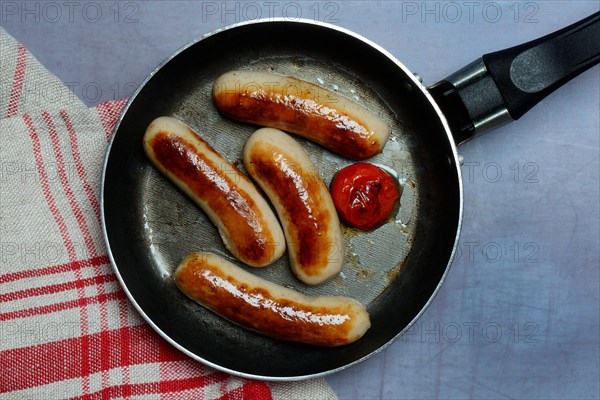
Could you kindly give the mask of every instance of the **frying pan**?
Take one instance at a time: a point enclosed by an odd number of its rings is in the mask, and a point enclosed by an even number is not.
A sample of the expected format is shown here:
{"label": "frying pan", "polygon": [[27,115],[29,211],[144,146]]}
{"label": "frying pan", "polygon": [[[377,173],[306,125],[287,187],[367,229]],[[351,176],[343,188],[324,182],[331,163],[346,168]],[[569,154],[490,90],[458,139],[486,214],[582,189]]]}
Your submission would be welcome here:
{"label": "frying pan", "polygon": [[[198,361],[232,374],[256,379],[295,380],[321,376],[354,365],[386,347],[419,318],[445,279],[459,238],[463,206],[462,180],[456,146],[485,130],[517,118],[566,81],[600,62],[600,12],[537,41],[485,56],[427,89],[407,68],[379,46],[347,30],[326,24],[308,21],[271,20],[237,24],[212,33],[182,48],[153,72],[130,99],[114,131],[105,159],[101,192],[103,232],[115,273],[132,303],[154,329],[177,348]],[[241,156],[243,144],[256,127],[228,120],[218,113],[211,100],[211,85],[220,74],[233,69],[261,70],[300,78],[339,92],[381,116],[392,128],[392,135],[383,152],[369,161],[393,168],[404,189],[398,213],[379,229],[364,234],[344,227],[344,268],[340,276],[322,285],[308,288],[291,275],[287,256],[265,269],[255,269],[251,272],[309,295],[346,295],[361,301],[370,313],[372,326],[362,339],[350,345],[333,348],[322,348],[272,339],[232,324],[188,299],[174,286],[172,274],[181,260],[191,251],[212,251],[237,263],[224,247],[215,228],[198,208],[153,168],[142,151],[142,136],[149,123],[161,114],[175,117],[190,125],[220,152],[242,169]],[[297,138],[328,183],[337,170],[352,163],[300,138]]]}

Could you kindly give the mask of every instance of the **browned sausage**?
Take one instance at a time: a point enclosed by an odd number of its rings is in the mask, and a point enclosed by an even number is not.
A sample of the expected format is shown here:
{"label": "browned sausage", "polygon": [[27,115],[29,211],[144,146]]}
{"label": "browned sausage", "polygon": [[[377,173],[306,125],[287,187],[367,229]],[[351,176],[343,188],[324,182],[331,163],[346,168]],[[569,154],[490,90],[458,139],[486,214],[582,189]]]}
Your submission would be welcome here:
{"label": "browned sausage", "polygon": [[225,246],[240,260],[249,265],[257,267],[268,265],[282,256],[285,251],[285,239],[281,228],[275,216],[267,203],[250,180],[233,165],[219,154],[184,123],[169,117],[161,117],[154,120],[148,127],[144,136],[144,150],[153,164],[194,201],[217,227]]}
{"label": "browned sausage", "polygon": [[338,274],[343,266],[344,256],[343,238],[337,213],[328,189],[314,165],[297,141],[284,132],[271,128],[260,128],[248,140],[244,148],[243,161],[248,172],[264,191],[275,208],[283,228],[287,243],[292,270],[299,279],[308,284],[318,284]]}
{"label": "browned sausage", "polygon": [[321,346],[337,346],[351,343],[361,338],[370,326],[369,315],[359,302],[350,298],[339,296],[330,296],[308,297],[294,290],[278,285],[256,276],[212,253],[192,253],[183,260],[175,273],[176,284],[182,292],[192,299],[225,318],[240,325],[278,339],[300,342]]}
{"label": "browned sausage", "polygon": [[255,71],[231,71],[219,77],[215,82],[213,88],[213,98],[218,109],[225,115],[236,120],[279,129],[300,135],[318,143],[336,153],[351,159],[358,160],[367,159],[381,152],[388,139],[390,132],[389,126],[379,117],[360,105],[332,91],[327,90],[317,85],[290,77]]}

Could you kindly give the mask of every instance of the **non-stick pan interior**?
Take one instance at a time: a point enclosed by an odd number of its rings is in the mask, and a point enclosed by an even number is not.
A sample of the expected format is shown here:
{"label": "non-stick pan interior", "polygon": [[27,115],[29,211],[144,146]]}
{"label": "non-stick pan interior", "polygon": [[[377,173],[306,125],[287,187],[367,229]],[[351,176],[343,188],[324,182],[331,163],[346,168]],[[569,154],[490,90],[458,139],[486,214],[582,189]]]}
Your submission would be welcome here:
{"label": "non-stick pan interior", "polygon": [[[156,72],[132,100],[117,129],[107,157],[103,190],[103,214],[107,240],[116,270],[133,302],[156,330],[178,347],[197,359],[223,370],[245,376],[276,379],[295,379],[322,374],[350,365],[380,349],[402,331],[424,308],[443,278],[455,242],[460,216],[460,181],[450,140],[434,107],[409,74],[384,53],[354,35],[317,24],[279,21],[238,26],[207,37],[183,50]],[[252,271],[271,280],[310,295],[326,294],[350,296],[362,302],[370,313],[372,326],[363,339],[351,345],[328,349],[274,340],[232,324],[184,297],[173,284],[172,273],[184,256],[193,251],[213,251],[236,262],[224,247],[214,227],[197,207],[150,165],[142,150],[142,136],[149,123],[160,115],[174,116],[187,123],[220,152],[242,169],[241,154],[245,140],[257,127],[229,120],[218,113],[211,99],[212,84],[219,75],[233,69],[258,70],[293,76],[315,83],[353,99],[384,118],[392,127],[392,135],[383,153],[368,161],[389,166],[396,171],[404,188],[399,213],[379,229],[364,234],[344,227],[346,247],[338,252],[346,261],[340,277],[317,287],[304,286],[291,275],[287,257],[266,268]],[[352,163],[314,144],[298,138],[328,184],[337,169]]]}

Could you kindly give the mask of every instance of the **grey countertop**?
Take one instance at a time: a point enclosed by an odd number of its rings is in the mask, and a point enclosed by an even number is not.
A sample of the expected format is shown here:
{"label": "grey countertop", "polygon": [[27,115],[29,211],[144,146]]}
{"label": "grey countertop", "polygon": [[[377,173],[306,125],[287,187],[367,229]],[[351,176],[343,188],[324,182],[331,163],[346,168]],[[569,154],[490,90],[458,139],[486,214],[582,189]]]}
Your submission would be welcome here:
{"label": "grey countertop", "polygon": [[[600,398],[600,261],[600,177],[600,70],[596,66],[554,93],[519,120],[458,147],[464,159],[463,172],[465,202],[463,226],[456,257],[441,290],[416,324],[386,349],[358,365],[327,377],[340,399],[511,398],[548,399]],[[432,84],[482,55],[541,36],[600,10],[598,1],[459,1],[308,1],[223,2],[219,1],[4,1],[0,3],[0,24],[89,105],[129,96],[155,66],[184,44],[213,29],[258,16],[314,19],[346,27],[376,42],[422,76],[426,84]]]}

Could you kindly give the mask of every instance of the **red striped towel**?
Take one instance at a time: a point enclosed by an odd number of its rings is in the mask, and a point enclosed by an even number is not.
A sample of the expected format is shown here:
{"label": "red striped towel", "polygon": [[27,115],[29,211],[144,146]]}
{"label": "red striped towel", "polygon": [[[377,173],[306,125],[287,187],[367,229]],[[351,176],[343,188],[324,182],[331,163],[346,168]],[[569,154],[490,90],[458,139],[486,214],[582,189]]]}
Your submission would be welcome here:
{"label": "red striped towel", "polygon": [[93,399],[115,398],[208,399],[334,399],[335,395],[323,379],[291,383],[268,383],[238,378],[216,371],[190,359],[167,343],[146,324],[128,302],[111,268],[102,238],[98,197],[104,153],[114,125],[126,100],[109,102],[87,109],[65,85],[41,66],[27,50],[0,28],[0,283],[0,399],[57,399],[70,398]]}

